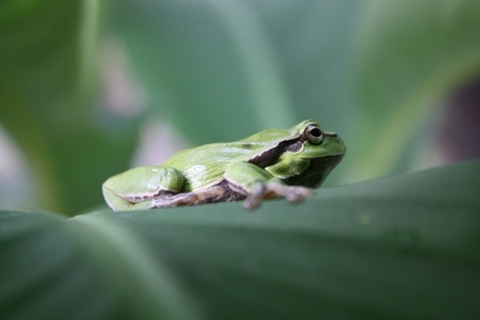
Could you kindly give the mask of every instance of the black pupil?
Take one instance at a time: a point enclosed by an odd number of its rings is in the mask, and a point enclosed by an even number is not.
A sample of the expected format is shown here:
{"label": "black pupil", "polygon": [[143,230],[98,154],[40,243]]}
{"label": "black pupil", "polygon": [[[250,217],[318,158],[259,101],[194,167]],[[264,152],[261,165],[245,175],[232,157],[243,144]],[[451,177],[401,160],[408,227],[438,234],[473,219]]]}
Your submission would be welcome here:
{"label": "black pupil", "polygon": [[321,130],[318,128],[313,128],[310,132],[311,135],[315,137],[320,137],[322,134]]}

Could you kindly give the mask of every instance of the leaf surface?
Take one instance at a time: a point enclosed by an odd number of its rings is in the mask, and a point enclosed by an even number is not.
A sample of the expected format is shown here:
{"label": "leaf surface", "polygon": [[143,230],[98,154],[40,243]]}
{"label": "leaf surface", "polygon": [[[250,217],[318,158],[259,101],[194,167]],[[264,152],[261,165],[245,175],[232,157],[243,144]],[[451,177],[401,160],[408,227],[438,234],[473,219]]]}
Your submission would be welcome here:
{"label": "leaf surface", "polygon": [[152,319],[159,316],[169,319],[319,318],[394,319],[441,319],[470,318],[479,312],[480,280],[480,201],[477,191],[480,187],[480,160],[337,188],[319,189],[315,197],[298,205],[291,205],[282,200],[265,202],[257,212],[244,212],[239,202],[180,208],[118,213],[98,212],[67,219],[43,213],[2,212],[0,216],[0,247],[1,261],[0,310],[6,318],[25,319],[39,314],[51,317],[87,319],[98,318]]}

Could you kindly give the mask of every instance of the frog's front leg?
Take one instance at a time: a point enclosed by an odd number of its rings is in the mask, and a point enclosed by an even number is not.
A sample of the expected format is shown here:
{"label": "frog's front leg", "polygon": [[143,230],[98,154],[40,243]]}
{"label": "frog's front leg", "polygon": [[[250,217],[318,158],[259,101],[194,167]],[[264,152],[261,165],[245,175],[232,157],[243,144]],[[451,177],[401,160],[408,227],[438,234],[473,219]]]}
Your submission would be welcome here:
{"label": "frog's front leg", "polygon": [[262,168],[253,164],[246,162],[234,162],[227,165],[225,172],[225,177],[228,182],[230,187],[233,190],[246,196],[244,207],[247,209],[252,209],[258,206],[260,202],[264,199],[281,196],[290,201],[299,201],[304,199],[313,195],[313,189],[300,186],[290,186],[285,184],[282,180],[277,178]]}
{"label": "frog's front leg", "polygon": [[165,197],[164,206],[167,206],[169,197],[181,191],[184,185],[184,178],[181,172],[169,167],[151,166],[144,166],[131,169],[125,172],[110,178],[102,185],[102,190],[107,203],[111,209],[115,211],[126,210],[143,210],[156,207],[155,199],[161,199]]}

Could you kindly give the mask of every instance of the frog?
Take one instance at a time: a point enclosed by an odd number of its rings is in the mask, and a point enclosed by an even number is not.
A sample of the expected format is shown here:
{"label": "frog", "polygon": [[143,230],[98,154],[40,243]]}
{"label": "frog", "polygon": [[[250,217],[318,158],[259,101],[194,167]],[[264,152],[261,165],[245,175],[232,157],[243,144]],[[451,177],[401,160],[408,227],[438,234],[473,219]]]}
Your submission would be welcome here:
{"label": "frog", "polygon": [[106,203],[114,211],[144,210],[158,208],[173,207],[243,200],[244,208],[250,210],[256,209],[263,200],[282,197],[291,202],[299,202],[313,195],[314,189],[320,186],[346,154],[346,145],[340,136],[334,132],[324,131],[315,120],[306,120],[288,129],[266,129],[236,142],[213,143],[181,150],[160,165],[150,165],[133,168],[109,178],[102,184],[102,190]]}

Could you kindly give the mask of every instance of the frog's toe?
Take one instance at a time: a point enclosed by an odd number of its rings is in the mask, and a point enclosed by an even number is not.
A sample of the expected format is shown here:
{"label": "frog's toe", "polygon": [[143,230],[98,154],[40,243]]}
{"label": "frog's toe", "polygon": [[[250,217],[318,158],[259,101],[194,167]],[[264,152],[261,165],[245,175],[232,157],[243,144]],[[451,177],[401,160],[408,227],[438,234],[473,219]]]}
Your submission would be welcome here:
{"label": "frog's toe", "polygon": [[269,182],[271,183],[261,184],[262,183],[257,184],[254,190],[257,192],[252,192],[245,200],[243,205],[245,209],[252,210],[258,207],[262,200],[267,199],[278,197],[283,197],[287,200],[291,202],[299,202],[313,195],[314,190],[310,188],[299,186],[290,186],[282,184],[275,182]]}
{"label": "frog's toe", "polygon": [[249,196],[244,200],[243,205],[243,207],[247,210],[252,210],[256,209],[259,205],[262,199],[261,197],[257,196]]}
{"label": "frog's toe", "polygon": [[313,195],[314,191],[313,189],[301,186],[290,186],[281,184],[273,183],[268,183],[267,186],[266,198],[274,196],[279,197],[283,197],[289,201],[294,202],[298,202]]}
{"label": "frog's toe", "polygon": [[289,191],[285,196],[285,198],[289,201],[294,202],[298,202],[303,200],[306,198],[310,197],[314,194],[314,190],[309,188],[296,186],[292,186],[294,187],[289,187]]}

